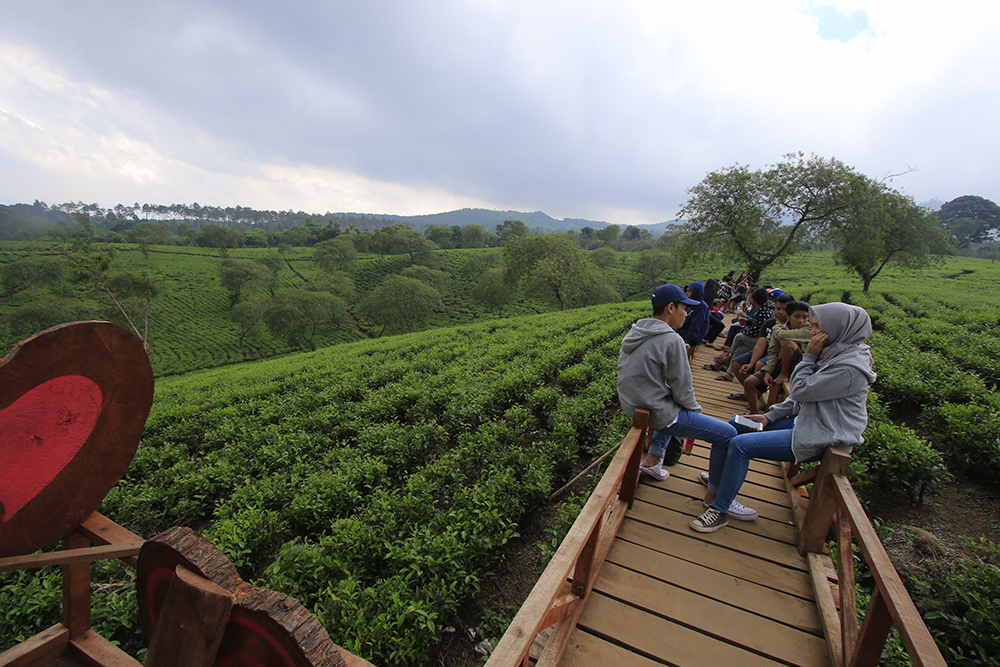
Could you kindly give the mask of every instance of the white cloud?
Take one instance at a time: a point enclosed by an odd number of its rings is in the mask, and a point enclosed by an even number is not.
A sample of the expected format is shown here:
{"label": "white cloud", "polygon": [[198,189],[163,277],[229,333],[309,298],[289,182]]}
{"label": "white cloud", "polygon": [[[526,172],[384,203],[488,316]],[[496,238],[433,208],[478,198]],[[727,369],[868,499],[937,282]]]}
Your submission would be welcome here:
{"label": "white cloud", "polygon": [[[39,0],[14,6],[0,30],[0,188],[0,201],[65,198],[218,203],[286,209],[424,213],[475,205],[545,211],[551,215],[632,222],[669,220],[704,173],[740,162],[759,168],[797,150],[833,156],[875,177],[916,164],[921,170],[900,180],[919,200],[970,193],[997,198],[993,162],[1000,142],[993,118],[1000,95],[991,68],[1000,55],[993,30],[1000,6],[958,2],[940,6],[854,0],[695,3],[654,1],[604,2],[462,0],[261,6],[230,2],[142,2],[115,12]],[[867,16],[868,28],[830,40],[813,11],[823,5],[837,17]]]}

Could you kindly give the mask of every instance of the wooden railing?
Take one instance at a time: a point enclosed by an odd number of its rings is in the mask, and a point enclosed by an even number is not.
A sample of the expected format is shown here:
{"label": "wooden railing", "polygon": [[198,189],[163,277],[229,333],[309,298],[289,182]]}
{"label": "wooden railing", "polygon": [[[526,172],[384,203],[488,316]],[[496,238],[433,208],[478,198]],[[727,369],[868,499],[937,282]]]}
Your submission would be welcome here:
{"label": "wooden railing", "polygon": [[553,628],[537,660],[537,665],[555,665],[560,660],[596,578],[628,508],[632,507],[644,445],[650,434],[648,424],[649,412],[637,409],[631,429],[621,443],[617,453],[565,538],[487,662],[487,667],[509,667],[529,664],[531,647],[537,636],[549,628]]}
{"label": "wooden railing", "polygon": [[[799,551],[807,559],[832,663],[836,667],[858,667],[877,665],[891,628],[896,627],[914,666],[947,666],[945,661],[899,577],[846,476],[850,455],[840,448],[828,448],[820,465],[800,474],[793,463],[786,470],[786,479],[793,502],[793,514],[799,530]],[[857,619],[856,592],[852,543],[855,537],[877,583],[859,631]],[[832,559],[822,552],[831,531],[837,544],[837,602],[831,587]],[[808,502],[802,486],[811,482],[814,488]]]}

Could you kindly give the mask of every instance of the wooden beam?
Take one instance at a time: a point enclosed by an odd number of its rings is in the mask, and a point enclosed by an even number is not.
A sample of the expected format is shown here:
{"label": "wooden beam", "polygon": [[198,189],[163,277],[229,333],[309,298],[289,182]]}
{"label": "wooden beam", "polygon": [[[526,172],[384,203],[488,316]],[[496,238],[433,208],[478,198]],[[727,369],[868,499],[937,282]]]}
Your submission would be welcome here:
{"label": "wooden beam", "polygon": [[[67,549],[60,551],[11,557],[0,559],[0,572],[44,567],[77,563],[89,563],[90,561],[124,557],[137,555],[142,546],[143,542],[139,542],[91,547],[90,546]],[[80,535],[81,544],[86,543],[87,539]]]}
{"label": "wooden beam", "polygon": [[90,666],[94,667],[143,667],[140,663],[113,644],[92,630],[88,630],[70,641],[70,650]]}
{"label": "wooden beam", "polygon": [[34,665],[42,665],[50,663],[65,652],[69,643],[69,630],[61,624],[56,624],[0,654],[0,667],[30,667]]}
{"label": "wooden beam", "polygon": [[[90,564],[89,560],[71,562],[62,565],[62,596],[63,624],[67,628],[72,639],[91,628],[90,576]],[[82,551],[89,546],[89,541],[81,535],[73,532],[63,538],[63,550],[78,550]]]}
{"label": "wooden beam", "polygon": [[[96,511],[78,527],[77,531],[84,535],[95,545],[110,545],[143,542],[143,538],[112,521]],[[137,556],[118,557],[128,565],[137,568]]]}
{"label": "wooden beam", "polygon": [[858,640],[848,662],[848,667],[877,667],[880,661],[882,652],[892,626],[893,621],[885,600],[876,586],[869,603]]}
{"label": "wooden beam", "polygon": [[850,454],[838,447],[829,447],[823,457],[810,499],[809,508],[800,533],[798,548],[800,554],[821,552],[825,546],[826,538],[829,533],[833,515],[837,508],[836,492],[831,488],[833,476],[845,474],[850,461]]}
{"label": "wooden beam", "polygon": [[165,597],[149,648],[149,652],[144,664],[148,667],[172,667],[177,664],[195,667],[210,667],[215,661],[217,652],[222,641],[234,602],[234,594],[178,564]]}
{"label": "wooden beam", "polygon": [[838,667],[843,664],[843,650],[841,636],[841,620],[833,598],[829,581],[826,574],[827,569],[830,565],[830,557],[817,553],[808,553],[808,559],[810,578],[812,583],[817,606],[823,626],[832,665]]}
{"label": "wooden beam", "polygon": [[856,587],[853,554],[853,544],[851,526],[842,507],[838,515],[837,528],[838,580],[842,634],[843,656],[851,656],[854,651],[858,634]]}
{"label": "wooden beam", "polygon": [[902,640],[915,666],[932,665],[943,667],[947,664],[908,593],[846,477],[837,474],[833,480],[839,496],[853,529],[860,547],[878,584]]}
{"label": "wooden beam", "polygon": [[806,471],[796,474],[790,481],[791,485],[795,487],[799,487],[812,482],[815,480],[819,471],[819,467],[814,467]]}

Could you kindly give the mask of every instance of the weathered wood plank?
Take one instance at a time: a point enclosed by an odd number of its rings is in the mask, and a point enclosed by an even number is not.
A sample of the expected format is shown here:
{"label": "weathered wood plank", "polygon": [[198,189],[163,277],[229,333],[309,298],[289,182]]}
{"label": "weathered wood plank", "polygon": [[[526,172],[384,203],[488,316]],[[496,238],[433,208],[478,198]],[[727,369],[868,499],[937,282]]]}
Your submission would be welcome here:
{"label": "weathered wood plank", "polygon": [[[664,483],[653,483],[641,485],[636,497],[646,503],[655,507],[673,511],[689,517],[689,521],[703,513],[705,508],[701,498],[696,499],[673,492],[671,487],[677,485],[669,480]],[[770,517],[779,514],[766,504],[756,504],[747,499],[740,499],[746,504],[758,510],[760,517],[753,521],[745,522],[731,519],[729,526],[754,534],[776,540],[789,545],[797,545],[797,534],[791,523],[774,520]]]}
{"label": "weathered wood plank", "polygon": [[618,667],[663,667],[661,663],[625,649],[586,632],[581,630],[576,630],[571,636],[566,650],[559,665],[563,667],[589,667],[611,665]]}
{"label": "weathered wood plank", "polygon": [[623,523],[618,535],[620,539],[651,548],[663,553],[722,572],[809,600],[815,599],[807,573],[778,565],[769,561],[742,558],[731,550],[709,542],[698,540],[693,537],[681,539],[654,526],[628,518]]}
{"label": "weathered wood plank", "polygon": [[713,544],[756,558],[767,560],[785,567],[805,571],[807,567],[805,560],[792,545],[752,533],[748,528],[734,526],[734,524],[755,523],[749,522],[730,521],[728,528],[712,533],[697,533],[690,528],[691,515],[664,509],[638,499],[629,515],[631,519],[648,523],[688,538]]}
{"label": "weathered wood plank", "polygon": [[822,636],[822,624],[814,602],[715,570],[623,540],[617,540],[608,557],[607,562],[638,571],[740,609],[756,613],[818,636]]}
{"label": "weathered wood plank", "polygon": [[[752,651],[765,654],[794,665],[806,667],[828,663],[829,659],[824,639],[741,609],[736,608],[610,563],[605,565],[595,589],[610,597],[628,601],[630,605],[685,625],[697,631]],[[594,618],[588,628],[599,634],[607,634],[608,619]]]}
{"label": "weathered wood plank", "polygon": [[82,659],[86,663],[92,666],[103,667],[142,667],[140,663],[113,644],[92,630],[88,630],[70,641],[70,650]]}
{"label": "weathered wood plank", "polygon": [[712,664],[750,666],[777,665],[781,663],[700,633],[666,619],[650,614],[595,592],[591,597],[579,621],[579,627],[586,629],[601,627],[600,633],[645,655],[679,667],[704,667],[709,656]]}
{"label": "weathered wood plank", "polygon": [[60,623],[52,626],[25,641],[14,646],[0,654],[0,667],[30,667],[34,665],[47,664],[66,651],[70,638],[68,629]]}

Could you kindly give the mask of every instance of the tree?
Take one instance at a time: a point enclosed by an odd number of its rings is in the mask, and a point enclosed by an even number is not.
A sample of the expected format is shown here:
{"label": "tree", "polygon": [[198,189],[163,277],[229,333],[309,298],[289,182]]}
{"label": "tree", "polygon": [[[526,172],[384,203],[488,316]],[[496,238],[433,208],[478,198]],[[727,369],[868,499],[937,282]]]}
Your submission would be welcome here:
{"label": "tree", "polygon": [[475,224],[471,224],[461,227],[461,248],[483,248],[486,240],[486,232],[482,226]]}
{"label": "tree", "polygon": [[387,329],[412,331],[426,324],[433,310],[442,307],[440,295],[434,288],[419,280],[395,274],[387,276],[358,306],[358,312],[366,319],[383,325],[380,337]]}
{"label": "tree", "polygon": [[595,232],[596,239],[598,239],[608,247],[613,248],[617,246],[619,236],[620,226],[611,224]]}
{"label": "tree", "polygon": [[167,227],[161,223],[149,222],[141,222],[129,231],[127,235],[131,242],[137,243],[148,264],[151,245],[165,245],[172,237],[172,235]]}
{"label": "tree", "polygon": [[314,246],[313,259],[323,272],[329,272],[333,270],[348,271],[356,260],[357,250],[355,246],[349,239],[342,237],[337,237],[329,240],[322,241]]}
{"label": "tree", "polygon": [[243,233],[225,226],[212,223],[208,223],[200,227],[198,234],[198,241],[200,246],[222,249],[224,255],[230,249],[238,247],[242,244]]}
{"label": "tree", "polygon": [[71,281],[82,284],[88,284],[96,286],[109,296],[120,314],[136,336],[142,340],[144,348],[148,350],[148,322],[149,306],[156,290],[155,280],[146,272],[133,281],[124,283],[141,293],[145,289],[145,322],[144,331],[140,332],[122,301],[114,294],[119,284],[111,285],[111,274],[114,261],[114,251],[97,250],[93,247],[94,227],[87,213],[74,213],[73,216],[80,229],[80,234],[64,257],[66,274]]}
{"label": "tree", "polygon": [[353,302],[356,297],[354,282],[349,275],[341,271],[332,271],[313,281],[305,288],[311,291],[320,291],[330,293],[340,298],[346,302]]}
{"label": "tree", "polygon": [[667,253],[657,249],[646,249],[639,253],[633,266],[634,271],[644,276],[647,280],[647,284],[654,288],[662,284],[661,276],[674,266],[671,258]]}
{"label": "tree", "polygon": [[425,230],[424,235],[426,238],[436,244],[440,249],[450,249],[454,248],[454,241],[452,231],[450,227],[439,225],[432,225]]}
{"label": "tree", "polygon": [[230,310],[240,301],[243,290],[255,283],[268,284],[270,275],[267,266],[251,260],[231,260],[227,259],[220,264],[220,282],[229,294]]}
{"label": "tree", "polygon": [[516,238],[503,248],[506,263],[505,281],[510,289],[522,284],[528,292],[546,298],[554,299],[562,310],[574,306],[592,305],[617,300],[620,296],[605,282],[602,272],[577,245],[574,238],[564,235],[552,235]]}
{"label": "tree", "polygon": [[289,346],[315,349],[315,336],[319,327],[323,325],[341,326],[347,324],[347,312],[343,301],[330,293],[300,289],[287,289],[278,291],[274,299],[265,308],[264,319],[268,327],[274,335],[284,340]]}
{"label": "tree", "polygon": [[785,160],[765,170],[752,171],[746,166],[737,165],[710,173],[698,184],[687,190],[690,197],[678,215],[686,221],[674,252],[682,262],[707,251],[720,252],[725,258],[746,264],[752,280],[757,281],[765,267],[781,262],[805,245],[809,236],[824,233],[832,220],[848,206],[851,183],[858,174],[836,159],[826,159],[813,155],[807,160],[800,153],[786,155]]}
{"label": "tree", "polygon": [[449,275],[442,271],[432,269],[425,266],[411,266],[402,270],[400,274],[404,276],[418,279],[434,288],[440,292],[445,288],[450,279]]}
{"label": "tree", "polygon": [[979,196],[965,195],[945,203],[937,213],[943,225],[951,235],[956,246],[960,248],[973,244],[979,244],[985,241],[991,230],[1000,229],[1000,206],[988,199]]}
{"label": "tree", "polygon": [[504,222],[496,225],[496,234],[499,239],[499,246],[505,245],[513,238],[518,238],[530,235],[526,225],[521,220],[505,220]]}
{"label": "tree", "polygon": [[847,267],[861,278],[864,292],[868,291],[871,283],[888,263],[914,270],[924,267],[942,255],[952,252],[938,218],[915,204],[912,199],[860,175],[855,182],[850,206],[832,223],[830,235],[839,248],[834,255]]}
{"label": "tree", "polygon": [[43,284],[54,285],[58,283],[63,273],[63,266],[57,258],[39,257],[26,257],[0,266],[0,294],[6,296]]}
{"label": "tree", "polygon": [[497,268],[490,268],[484,273],[471,294],[475,301],[496,312],[497,316],[501,316],[503,307],[511,301],[514,291],[504,280],[504,274],[502,270]]}

